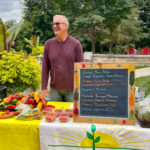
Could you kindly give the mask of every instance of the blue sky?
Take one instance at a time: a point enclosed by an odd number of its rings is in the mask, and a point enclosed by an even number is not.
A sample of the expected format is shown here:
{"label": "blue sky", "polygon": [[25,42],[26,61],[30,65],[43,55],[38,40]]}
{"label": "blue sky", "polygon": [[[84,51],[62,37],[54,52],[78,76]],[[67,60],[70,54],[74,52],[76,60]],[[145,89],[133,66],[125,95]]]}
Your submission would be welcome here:
{"label": "blue sky", "polygon": [[23,16],[22,12],[23,8],[23,4],[20,4],[25,0],[0,0],[0,17],[3,21],[4,22],[8,20],[15,19],[17,22],[20,21],[21,17]]}

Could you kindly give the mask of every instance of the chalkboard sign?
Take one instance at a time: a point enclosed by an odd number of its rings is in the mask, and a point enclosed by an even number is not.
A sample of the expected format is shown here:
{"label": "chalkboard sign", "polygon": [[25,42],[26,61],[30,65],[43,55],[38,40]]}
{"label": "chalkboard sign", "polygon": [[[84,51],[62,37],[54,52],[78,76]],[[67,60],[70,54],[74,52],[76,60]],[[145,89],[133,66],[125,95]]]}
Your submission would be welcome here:
{"label": "chalkboard sign", "polygon": [[92,122],[118,124],[134,124],[134,115],[135,111],[134,106],[134,69],[134,64],[132,63],[129,64],[125,63],[115,63],[111,64],[105,63],[75,63],[74,82],[74,113],[75,111],[74,120],[76,122]]}

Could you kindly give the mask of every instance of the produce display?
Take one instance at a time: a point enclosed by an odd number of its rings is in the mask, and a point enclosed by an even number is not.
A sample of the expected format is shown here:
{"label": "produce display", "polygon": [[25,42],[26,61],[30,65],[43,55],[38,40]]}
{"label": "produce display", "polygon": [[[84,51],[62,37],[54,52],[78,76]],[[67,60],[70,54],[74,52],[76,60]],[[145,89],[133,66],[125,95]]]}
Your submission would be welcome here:
{"label": "produce display", "polygon": [[0,104],[0,119],[4,119],[12,117],[15,115],[17,115],[20,113],[15,109],[18,104],[21,103],[22,103],[22,98],[25,96],[21,93],[19,93],[17,94],[11,95],[6,98],[4,98],[2,102]]}
{"label": "produce display", "polygon": [[43,105],[45,108],[46,103],[44,99],[45,98],[40,97],[40,93],[38,92],[32,92],[25,98],[24,103],[29,105],[31,108],[36,108],[36,106],[39,110],[40,112],[41,110]]}
{"label": "produce display", "polygon": [[15,119],[20,120],[30,120],[37,119],[41,119],[42,115],[37,107],[32,109],[29,105],[25,104],[20,104],[16,107],[17,108],[15,109],[19,111],[19,115],[16,116]]}
{"label": "produce display", "polygon": [[21,93],[16,94],[8,96],[9,97],[4,98],[0,104],[0,119],[4,119],[12,117],[16,115],[19,115],[15,118],[17,119],[26,120],[38,119],[41,119],[42,113],[41,115],[42,107],[43,109],[46,105],[46,104],[45,100],[41,97],[39,92],[31,92],[29,95],[25,96]]}
{"label": "produce display", "polygon": [[0,119],[5,119],[13,117],[17,120],[26,120],[41,119],[43,114],[45,116],[45,120],[48,122],[54,122],[56,119],[61,122],[68,122],[69,118],[72,118],[73,116],[73,109],[56,109],[55,106],[51,105],[47,105],[45,99],[42,97],[40,97],[40,93],[38,92],[31,92],[31,93],[27,95],[23,95],[22,93],[18,93],[13,95],[7,96],[9,97],[4,98],[0,104]]}

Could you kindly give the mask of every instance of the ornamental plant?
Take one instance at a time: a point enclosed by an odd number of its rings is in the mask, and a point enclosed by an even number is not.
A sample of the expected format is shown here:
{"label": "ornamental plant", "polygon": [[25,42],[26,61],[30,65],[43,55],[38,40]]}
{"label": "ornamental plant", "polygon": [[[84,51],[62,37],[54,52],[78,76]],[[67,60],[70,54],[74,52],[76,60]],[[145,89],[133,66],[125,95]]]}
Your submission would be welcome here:
{"label": "ornamental plant", "polygon": [[44,47],[45,46],[39,46],[35,47],[32,47],[32,54],[37,56],[38,55],[43,55]]}
{"label": "ornamental plant", "polygon": [[35,56],[39,55],[43,55],[44,47],[45,46],[40,46],[39,43],[39,36],[36,37],[36,35],[31,35],[33,36],[29,39],[31,40],[29,40],[25,38],[25,42],[29,45],[26,45],[26,47],[30,48],[32,52],[32,55],[36,55]]}
{"label": "ornamental plant", "polygon": [[[3,51],[2,54],[0,61],[0,85],[7,85],[8,88],[14,87],[14,85],[26,88],[30,88],[33,90],[35,90],[39,88],[40,87],[41,77],[41,69],[40,65],[35,56],[26,55],[22,52],[11,52]],[[21,90],[20,92],[22,92]]]}
{"label": "ornamental plant", "polygon": [[0,17],[0,52],[4,50],[10,51],[11,47],[15,45],[15,42],[14,42],[22,27],[24,23],[24,20],[22,20],[16,25],[12,25],[8,30],[6,26],[1,19]]}

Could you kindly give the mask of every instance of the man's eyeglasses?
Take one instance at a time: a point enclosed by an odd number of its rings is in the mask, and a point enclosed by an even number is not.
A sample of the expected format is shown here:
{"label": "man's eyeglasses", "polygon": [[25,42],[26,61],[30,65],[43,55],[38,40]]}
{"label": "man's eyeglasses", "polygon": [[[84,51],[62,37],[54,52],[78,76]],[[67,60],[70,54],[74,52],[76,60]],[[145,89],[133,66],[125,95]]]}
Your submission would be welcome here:
{"label": "man's eyeglasses", "polygon": [[51,24],[52,28],[54,25],[59,26],[61,24],[65,24],[67,23],[59,22],[56,22],[54,23]]}

